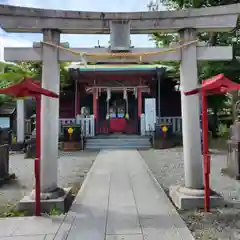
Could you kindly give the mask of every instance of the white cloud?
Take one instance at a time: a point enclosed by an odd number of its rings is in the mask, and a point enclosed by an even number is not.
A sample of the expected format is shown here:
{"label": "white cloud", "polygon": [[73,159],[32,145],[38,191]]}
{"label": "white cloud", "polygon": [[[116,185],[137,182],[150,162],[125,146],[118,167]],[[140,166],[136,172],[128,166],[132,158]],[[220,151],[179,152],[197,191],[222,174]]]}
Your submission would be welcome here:
{"label": "white cloud", "polygon": [[0,61],[4,61],[4,48],[7,47],[32,47],[32,42],[18,39],[13,39],[9,37],[5,36],[0,36]]}
{"label": "white cloud", "polygon": [[8,0],[8,4],[17,6],[28,7],[41,8],[50,9],[54,9],[71,10],[75,9],[73,10],[79,9],[79,10],[81,9],[77,7],[82,5],[80,3],[79,5],[79,0],[70,0],[66,1],[60,0]]}
{"label": "white cloud", "polygon": [[89,1],[83,0],[70,0],[66,1],[62,0],[8,0],[8,4],[14,5],[16,6],[33,7],[37,8],[56,9],[68,10],[91,11],[121,11],[119,12],[128,11],[146,11],[147,9],[147,5],[149,4],[150,0],[114,0],[114,4],[113,5],[112,0],[93,0]]}

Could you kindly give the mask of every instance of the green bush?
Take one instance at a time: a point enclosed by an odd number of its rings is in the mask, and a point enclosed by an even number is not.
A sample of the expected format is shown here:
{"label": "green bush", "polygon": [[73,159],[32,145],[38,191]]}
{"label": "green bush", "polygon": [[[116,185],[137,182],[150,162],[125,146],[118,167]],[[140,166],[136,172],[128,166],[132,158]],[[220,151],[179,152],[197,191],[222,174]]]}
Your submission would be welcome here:
{"label": "green bush", "polygon": [[218,129],[218,135],[219,137],[228,138],[229,136],[230,128],[225,124],[219,124]]}

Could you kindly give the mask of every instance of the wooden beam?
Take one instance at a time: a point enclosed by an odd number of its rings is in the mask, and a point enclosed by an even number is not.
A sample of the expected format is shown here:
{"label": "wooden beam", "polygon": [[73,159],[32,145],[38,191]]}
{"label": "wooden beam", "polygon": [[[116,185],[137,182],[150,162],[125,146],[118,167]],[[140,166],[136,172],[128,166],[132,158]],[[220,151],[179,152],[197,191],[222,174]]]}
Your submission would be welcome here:
{"label": "wooden beam", "polygon": [[158,31],[167,32],[176,32],[184,28],[193,28],[198,30],[196,31],[214,31],[218,32],[230,30],[236,26],[238,15],[240,12],[240,3],[231,5],[196,9],[192,9],[177,11],[136,12],[123,13],[115,12],[110,13],[104,12],[86,12],[72,11],[52,10],[29,8],[20,7],[5,5],[0,5],[0,18],[1,26],[5,31],[12,32],[36,32],[41,33],[43,29],[58,29],[63,33],[86,34],[105,34],[110,32],[110,25],[111,21],[130,21],[131,27],[131,33],[135,34],[146,33],[150,33]]}
{"label": "wooden beam", "polygon": [[[141,58],[139,57],[126,57],[118,58],[96,57],[87,57],[86,60],[93,63],[99,62],[118,63],[127,63],[140,62],[153,63],[157,61],[181,61],[181,54],[180,50],[170,52],[147,56]],[[41,48],[4,48],[4,57],[5,61],[11,62],[28,61],[41,61]],[[197,46],[197,60],[209,60],[213,61],[224,60],[231,60],[233,56],[232,50],[231,46],[222,47],[222,46],[217,47]],[[80,55],[76,55],[71,53],[64,50],[59,50],[59,61],[72,62],[78,62],[81,60]],[[88,53],[108,53],[110,49],[104,48],[73,48],[72,50],[77,52]],[[131,53],[154,53],[165,50],[167,49],[151,48],[133,48]]]}

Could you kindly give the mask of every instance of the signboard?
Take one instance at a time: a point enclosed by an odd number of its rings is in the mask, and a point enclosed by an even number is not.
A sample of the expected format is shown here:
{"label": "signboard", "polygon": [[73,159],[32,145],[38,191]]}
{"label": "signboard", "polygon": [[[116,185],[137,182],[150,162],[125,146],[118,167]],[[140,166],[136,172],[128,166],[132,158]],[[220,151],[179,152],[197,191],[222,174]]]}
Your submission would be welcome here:
{"label": "signboard", "polygon": [[146,98],[145,101],[145,128],[147,132],[151,131],[155,131],[156,117],[156,99],[154,98]]}

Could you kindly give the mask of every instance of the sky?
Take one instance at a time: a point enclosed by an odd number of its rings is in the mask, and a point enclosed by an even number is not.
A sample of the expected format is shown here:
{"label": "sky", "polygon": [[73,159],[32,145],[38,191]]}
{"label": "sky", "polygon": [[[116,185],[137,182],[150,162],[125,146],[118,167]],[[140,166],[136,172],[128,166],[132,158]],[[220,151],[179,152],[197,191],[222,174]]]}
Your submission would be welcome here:
{"label": "sky", "polygon": [[[147,6],[150,0],[0,0],[0,4],[8,4],[18,6],[31,7],[51,9],[72,10],[83,11],[100,11],[111,12],[115,11],[119,12],[142,11],[148,11]],[[93,47],[98,45],[98,40],[101,46],[108,46],[109,39],[109,35],[73,35],[61,34],[61,42],[69,42],[71,47]],[[28,42],[38,41],[42,40],[42,34],[28,34],[18,33],[20,34],[6,33],[0,30],[0,36],[7,36],[17,42]],[[155,46],[154,42],[149,40],[149,35],[131,35],[131,41],[132,45],[136,47],[151,47]]]}

